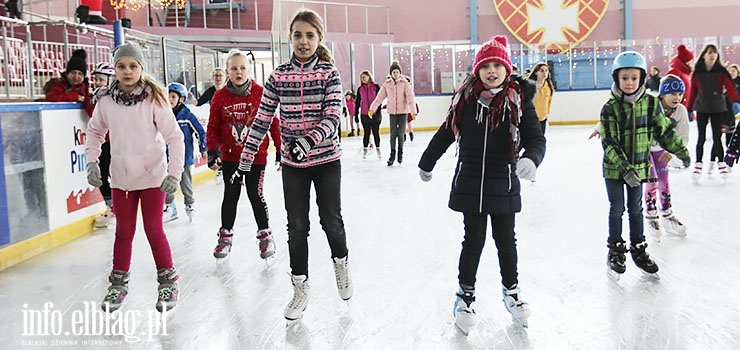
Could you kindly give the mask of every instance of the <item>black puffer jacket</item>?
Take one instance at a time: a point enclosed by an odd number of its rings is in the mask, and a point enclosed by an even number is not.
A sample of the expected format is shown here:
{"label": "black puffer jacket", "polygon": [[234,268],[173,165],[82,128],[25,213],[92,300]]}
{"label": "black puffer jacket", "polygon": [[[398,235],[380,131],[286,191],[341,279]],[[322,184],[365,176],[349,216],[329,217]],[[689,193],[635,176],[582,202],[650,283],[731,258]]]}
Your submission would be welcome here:
{"label": "black puffer jacket", "polygon": [[[510,129],[511,123],[508,114],[496,129],[490,130],[486,122],[480,123],[476,121],[476,107],[477,101],[473,101],[464,107],[459,133],[459,153],[450,195],[449,206],[453,211],[493,214],[505,214],[519,212],[521,208],[520,183],[515,173],[517,159],[511,159]],[[532,101],[535,91],[535,84],[520,78],[516,78],[521,85],[524,93],[521,121],[518,126],[520,134],[520,147],[525,151],[521,156],[531,159],[536,165],[540,164],[545,154],[546,144]],[[432,171],[437,161],[455,140],[454,132],[444,123],[433,137],[419,162],[419,168],[426,171]]]}

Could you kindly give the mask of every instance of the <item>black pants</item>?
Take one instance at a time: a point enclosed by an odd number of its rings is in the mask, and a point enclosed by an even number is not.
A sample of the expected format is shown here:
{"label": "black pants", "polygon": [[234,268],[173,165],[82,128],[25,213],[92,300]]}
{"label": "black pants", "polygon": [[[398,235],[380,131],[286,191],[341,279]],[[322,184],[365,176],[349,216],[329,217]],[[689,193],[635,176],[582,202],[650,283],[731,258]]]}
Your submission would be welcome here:
{"label": "black pants", "polygon": [[[264,229],[269,228],[269,215],[267,205],[262,193],[264,179],[265,165],[253,165],[246,180],[247,195],[250,201],[256,223],[259,229]],[[231,178],[238,167],[238,163],[232,162],[222,161],[222,172],[224,187],[224,194],[221,209],[221,227],[229,229],[233,228],[237,212],[237,206],[241,192],[241,184],[236,181],[232,185]]]}
{"label": "black pants", "polygon": [[[464,213],[465,235],[460,256],[458,280],[460,284],[474,287],[481,254],[486,240],[487,220],[489,215],[474,213]],[[502,284],[508,288],[518,283],[516,239],[514,229],[515,213],[500,215],[490,215],[493,232],[493,236],[498,252],[500,271],[502,278]]]}
{"label": "black pants", "polygon": [[704,144],[706,140],[706,126],[711,123],[711,126],[713,143],[710,155],[710,161],[722,161],[724,158],[724,152],[721,140],[722,133],[721,128],[726,119],[726,112],[721,112],[719,113],[697,113],[698,139],[696,149],[696,162],[702,162],[704,149]]}
{"label": "black pants", "polygon": [[294,168],[283,164],[282,174],[284,198],[288,224],[288,237],[291,271],[293,275],[308,275],[308,239],[310,228],[309,216],[311,183],[313,183],[316,195],[316,203],[318,207],[320,223],[327,237],[331,252],[331,257],[345,257],[348,253],[345,229],[341,214],[341,197],[340,193],[341,177],[341,165],[339,160],[330,163],[304,168]]}
{"label": "black pants", "polygon": [[111,159],[110,146],[110,142],[104,142],[101,146],[101,152],[99,158],[99,165],[101,173],[102,184],[100,188],[100,191],[103,197],[107,204],[111,202],[112,199],[109,179],[110,175],[110,163]]}
{"label": "black pants", "polygon": [[376,147],[380,147],[380,139],[379,128],[381,123],[382,117],[380,113],[376,113],[373,119],[370,119],[368,115],[364,114],[361,116],[361,120],[364,131],[363,138],[363,146],[368,148],[370,137],[371,132],[374,138],[374,143]]}
{"label": "black pants", "polygon": [[545,135],[546,128],[547,124],[547,119],[546,119],[542,121],[540,121],[542,132],[543,135]]}

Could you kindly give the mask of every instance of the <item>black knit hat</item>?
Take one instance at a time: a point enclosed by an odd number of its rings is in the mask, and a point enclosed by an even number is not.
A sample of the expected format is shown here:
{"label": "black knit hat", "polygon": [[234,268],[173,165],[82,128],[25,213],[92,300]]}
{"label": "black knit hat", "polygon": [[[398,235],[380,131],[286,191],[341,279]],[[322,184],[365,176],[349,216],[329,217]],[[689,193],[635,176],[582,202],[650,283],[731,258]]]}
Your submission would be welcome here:
{"label": "black knit hat", "polygon": [[389,68],[389,72],[391,75],[393,71],[397,69],[398,71],[399,69],[399,73],[403,73],[402,72],[400,65],[398,61],[393,61]]}
{"label": "black knit hat", "polygon": [[71,57],[67,63],[65,73],[68,73],[73,70],[77,70],[81,72],[86,75],[87,71],[87,64],[86,59],[87,55],[85,49],[78,49],[73,52]]}

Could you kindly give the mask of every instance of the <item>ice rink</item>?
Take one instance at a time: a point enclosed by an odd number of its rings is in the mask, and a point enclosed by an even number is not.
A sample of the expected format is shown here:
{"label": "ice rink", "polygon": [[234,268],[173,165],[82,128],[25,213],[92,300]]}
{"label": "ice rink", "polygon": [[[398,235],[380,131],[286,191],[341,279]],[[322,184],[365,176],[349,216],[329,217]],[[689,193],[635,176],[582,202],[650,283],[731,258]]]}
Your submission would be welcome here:
{"label": "ice rink", "polygon": [[[602,148],[597,140],[586,140],[593,126],[549,126],[547,152],[534,183],[523,183],[523,210],[517,217],[520,287],[532,311],[528,330],[513,324],[503,305],[496,249],[489,235],[478,274],[476,310],[481,322],[465,337],[453,324],[452,308],[457,285],[457,263],[463,234],[462,215],[446,208],[455,159],[454,144],[435,167],[431,183],[419,180],[416,165],[433,132],[417,133],[414,141],[406,143],[404,165],[387,168],[388,134],[381,135],[382,160],[374,155],[361,159],[361,137],[344,138],[342,200],[355,293],[348,304],[338,297],[326,239],[320,226],[316,206],[311,208],[310,269],[310,301],[301,321],[288,327],[282,313],[292,295],[280,174],[269,164],[264,187],[276,236],[277,253],[268,266],[259,256],[255,236],[257,230],[245,192],[242,196],[235,228],[234,246],[229,260],[218,267],[212,255],[220,222],[221,186],[211,179],[195,188],[197,216],[192,224],[184,216],[181,195],[176,199],[182,218],[165,225],[180,278],[180,299],[175,313],[164,323],[151,321],[161,329],[156,333],[149,324],[157,296],[154,263],[140,223],[135,240],[129,292],[117,330],[110,335],[80,334],[74,327],[74,318],[94,313],[106,292],[112,256],[113,229],[103,229],[0,272],[0,348],[181,349],[729,349],[740,349],[740,238],[737,218],[740,193],[740,169],[724,185],[716,172],[694,185],[687,170],[671,172],[674,212],[688,227],[687,238],[664,237],[659,244],[648,238],[650,253],[660,267],[661,281],[643,276],[628,257],[627,271],[617,283],[606,276],[607,200],[601,169]],[[43,329],[30,329],[30,315],[42,315],[47,304],[47,321],[36,323],[59,335],[38,335]],[[695,155],[696,125],[691,124],[690,154]],[[705,147],[705,163],[711,145],[711,136]]]}

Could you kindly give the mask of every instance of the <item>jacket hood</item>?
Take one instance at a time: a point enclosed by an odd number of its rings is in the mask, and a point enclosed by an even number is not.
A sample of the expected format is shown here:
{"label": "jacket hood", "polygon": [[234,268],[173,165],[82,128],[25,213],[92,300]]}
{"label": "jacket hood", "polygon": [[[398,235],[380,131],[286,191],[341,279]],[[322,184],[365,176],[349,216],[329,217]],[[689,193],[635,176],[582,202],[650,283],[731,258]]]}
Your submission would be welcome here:
{"label": "jacket hood", "polygon": [[536,85],[532,80],[524,78],[520,76],[511,76],[511,78],[519,83],[522,89],[523,94],[526,99],[531,100],[534,98],[536,91]]}

